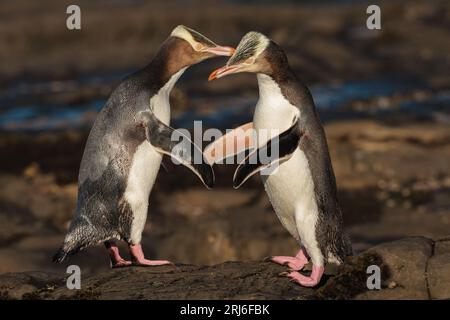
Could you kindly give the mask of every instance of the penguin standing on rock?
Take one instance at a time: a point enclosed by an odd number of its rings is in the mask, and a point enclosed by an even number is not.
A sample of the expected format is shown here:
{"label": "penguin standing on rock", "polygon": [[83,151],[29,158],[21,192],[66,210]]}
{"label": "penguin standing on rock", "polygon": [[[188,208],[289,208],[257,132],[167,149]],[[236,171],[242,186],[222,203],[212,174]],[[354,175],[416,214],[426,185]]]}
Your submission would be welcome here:
{"label": "penguin standing on rock", "polygon": [[[229,156],[239,154],[247,148],[255,148],[237,167],[233,180],[234,187],[238,188],[251,176],[277,163],[278,167],[269,174],[261,175],[266,191],[278,217],[283,225],[301,246],[295,257],[283,256],[275,256],[270,258],[273,262],[288,266],[292,270],[285,274],[300,285],[312,287],[318,284],[323,274],[325,263],[330,262],[340,264],[352,251],[349,239],[344,232],[342,214],[337,198],[336,184],[324,131],[317,114],[313,100],[308,88],[299,81],[290,68],[285,54],[279,46],[260,33],[250,32],[243,37],[234,54],[225,66],[211,73],[209,80],[220,78],[233,73],[246,72],[256,73],[259,87],[259,97],[252,122],[239,127],[217,140],[206,148],[204,153],[209,163],[214,163]],[[308,277],[299,272],[311,259],[312,271]],[[263,161],[263,155],[272,154],[273,151],[279,152],[277,158]],[[262,138],[261,131],[266,131],[266,139]],[[252,131],[257,134],[247,134]]]}
{"label": "penguin standing on rock", "polygon": [[[164,42],[151,63],[141,70],[129,76],[116,88],[99,114],[89,135],[81,163],[78,182],[78,198],[76,212],[62,246],[52,259],[57,262],[63,261],[65,257],[91,245],[103,242],[108,250],[112,267],[122,267],[132,265],[149,266],[171,264],[165,260],[146,260],[141,247],[141,238],[147,216],[148,200],[160,166],[163,154],[170,155],[178,162],[186,166],[194,172],[208,188],[212,187],[214,176],[211,166],[204,161],[201,149],[194,145],[188,138],[169,126],[170,114],[169,95],[174,85],[186,68],[214,56],[231,56],[235,49],[219,46],[198,32],[183,26],[178,26],[172,32],[169,38]],[[131,256],[131,262],[122,258],[114,239],[123,239],[128,243]]]}

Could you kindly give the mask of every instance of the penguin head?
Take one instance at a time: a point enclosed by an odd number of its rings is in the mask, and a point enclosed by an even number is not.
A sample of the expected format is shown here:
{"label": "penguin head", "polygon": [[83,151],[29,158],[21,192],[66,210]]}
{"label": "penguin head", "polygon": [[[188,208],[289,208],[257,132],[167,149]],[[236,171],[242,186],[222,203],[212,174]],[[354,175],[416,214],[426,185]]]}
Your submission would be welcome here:
{"label": "penguin head", "polygon": [[184,45],[188,44],[188,48],[185,48],[184,52],[188,55],[191,61],[191,64],[195,64],[204,60],[210,58],[217,56],[230,56],[234,53],[235,49],[231,47],[221,46],[209,39],[205,36],[194,30],[182,25],[178,25],[171,33],[171,37],[183,40],[185,42]]}
{"label": "penguin head", "polygon": [[220,78],[230,74],[245,72],[271,74],[275,71],[274,65],[282,66],[287,65],[287,59],[283,51],[278,45],[261,33],[252,31],[247,33],[241,40],[232,56],[231,56],[226,65],[212,72],[209,77],[209,81]]}

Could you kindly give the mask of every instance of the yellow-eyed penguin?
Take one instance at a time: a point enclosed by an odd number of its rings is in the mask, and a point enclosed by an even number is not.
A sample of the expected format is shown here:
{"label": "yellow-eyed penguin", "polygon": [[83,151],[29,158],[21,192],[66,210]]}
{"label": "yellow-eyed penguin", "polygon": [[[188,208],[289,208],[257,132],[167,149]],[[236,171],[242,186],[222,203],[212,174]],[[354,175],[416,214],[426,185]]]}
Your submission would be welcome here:
{"label": "yellow-eyed penguin", "polygon": [[[233,48],[220,46],[199,33],[184,26],[179,26],[174,29],[169,37],[162,45],[150,64],[126,78],[114,91],[98,115],[88,138],[81,163],[78,181],[78,198],[76,212],[62,246],[52,259],[57,262],[63,261],[67,255],[72,254],[90,245],[104,242],[110,257],[112,267],[123,267],[131,264],[145,266],[169,264],[166,260],[151,260],[145,259],[140,243],[147,216],[148,200],[160,166],[163,154],[170,155],[180,163],[192,170],[209,189],[212,185],[214,178],[213,169],[203,159],[201,150],[186,137],[169,126],[170,118],[169,95],[174,85],[186,68],[214,56],[232,56]],[[127,261],[121,257],[114,239],[123,239],[128,243],[132,261]]]}
{"label": "yellow-eyed penguin", "polygon": [[[280,221],[300,245],[300,250],[295,257],[283,256],[276,256],[269,258],[274,262],[289,266],[291,270],[286,275],[299,284],[310,287],[318,284],[324,272],[324,267],[327,262],[342,263],[345,257],[352,252],[350,241],[343,229],[342,212],[337,200],[336,184],[324,131],[316,111],[312,97],[307,87],[300,82],[289,66],[286,55],[280,47],[261,33],[249,32],[241,40],[234,54],[224,66],[211,73],[209,80],[220,78],[233,73],[246,72],[256,73],[259,87],[259,97],[252,122],[244,125],[230,132],[207,147],[204,153],[210,163],[217,162],[222,159],[240,153],[245,149],[254,146],[255,150],[239,164],[234,175],[233,184],[236,189],[254,174],[275,164],[279,166],[271,173],[261,175],[266,191]],[[313,266],[311,274],[307,276],[299,272],[310,258]],[[279,154],[276,159],[262,160],[275,151]]]}

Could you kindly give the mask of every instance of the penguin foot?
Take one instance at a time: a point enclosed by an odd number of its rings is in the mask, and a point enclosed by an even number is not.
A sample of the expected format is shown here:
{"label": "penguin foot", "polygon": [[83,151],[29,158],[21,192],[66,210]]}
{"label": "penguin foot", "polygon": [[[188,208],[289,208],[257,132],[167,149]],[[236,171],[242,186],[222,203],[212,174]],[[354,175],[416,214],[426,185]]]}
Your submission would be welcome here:
{"label": "penguin foot", "polygon": [[289,267],[290,269],[298,271],[303,269],[304,266],[308,263],[308,259],[300,259],[296,257],[284,256],[274,256],[269,258],[270,259],[268,260],[281,265],[285,265]]}
{"label": "penguin foot", "polygon": [[142,259],[138,261],[133,261],[133,266],[153,266],[170,265],[174,265],[173,263],[167,260],[154,260]]}
{"label": "penguin foot", "polygon": [[308,262],[308,257],[304,248],[302,247],[299,251],[295,257],[287,256],[274,256],[264,259],[264,261],[270,261],[281,265],[285,265],[289,267],[291,269],[297,271],[302,270],[304,267]]}
{"label": "penguin foot", "polygon": [[305,287],[313,287],[317,285],[320,281],[324,272],[324,267],[321,267],[313,266],[313,268],[310,276],[305,276],[301,274],[298,272],[294,271],[287,273],[283,274],[286,276],[292,280],[290,281],[292,281],[301,285]]}
{"label": "penguin foot", "polygon": [[127,267],[132,265],[132,262],[127,260],[122,259],[118,261],[111,261],[111,268],[120,268]]}
{"label": "penguin foot", "polygon": [[132,257],[132,264],[135,266],[152,266],[171,265],[175,265],[171,262],[166,260],[150,260],[145,258],[140,244],[136,244],[138,245],[131,245],[129,246],[131,255]]}
{"label": "penguin foot", "polygon": [[118,246],[115,242],[110,240],[111,241],[105,241],[105,247],[107,248],[109,256],[110,256],[110,262],[111,268],[120,268],[124,267],[131,266],[132,262],[126,260],[121,257]]}

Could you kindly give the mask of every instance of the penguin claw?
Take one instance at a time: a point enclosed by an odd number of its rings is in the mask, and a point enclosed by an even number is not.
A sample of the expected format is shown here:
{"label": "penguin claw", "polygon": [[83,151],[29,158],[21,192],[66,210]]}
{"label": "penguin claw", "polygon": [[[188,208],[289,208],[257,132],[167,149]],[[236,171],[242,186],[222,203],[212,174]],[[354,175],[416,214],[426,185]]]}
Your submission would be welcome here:
{"label": "penguin claw", "polygon": [[289,280],[305,287],[315,287],[320,281],[322,277],[324,271],[324,267],[320,267],[314,266],[310,276],[306,276],[298,272],[294,271],[287,273],[287,277],[291,279]]}
{"label": "penguin claw", "polygon": [[263,261],[264,262],[274,262],[272,260],[273,256],[268,256],[264,258]]}

